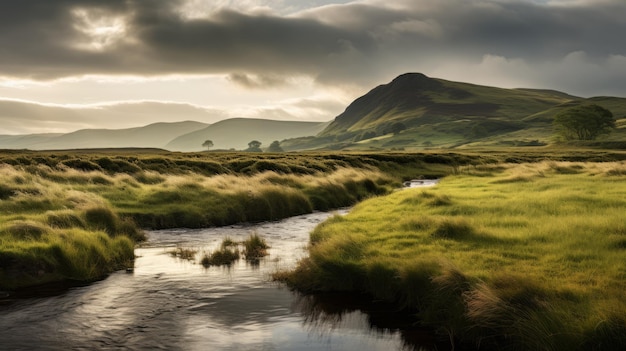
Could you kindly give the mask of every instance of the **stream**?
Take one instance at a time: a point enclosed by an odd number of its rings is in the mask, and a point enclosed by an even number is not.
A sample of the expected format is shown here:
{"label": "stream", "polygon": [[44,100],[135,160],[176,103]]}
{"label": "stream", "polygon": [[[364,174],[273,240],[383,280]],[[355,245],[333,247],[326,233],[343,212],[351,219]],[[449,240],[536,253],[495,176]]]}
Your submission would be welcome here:
{"label": "stream", "polygon": [[[298,259],[305,257],[309,234],[315,226],[333,214],[320,212],[274,222],[195,230],[187,229],[148,231],[148,241],[134,251],[137,257],[133,272],[117,272],[100,281],[88,285],[73,287],[42,296],[3,297],[0,301],[0,350],[283,350],[437,350],[432,334],[416,326],[417,322],[408,316],[396,312],[392,306],[373,302],[365,297],[339,294],[300,295],[270,280],[270,274],[278,270],[294,267]],[[269,256],[254,264],[241,260],[228,267],[203,267],[199,262],[201,255],[218,247],[226,236],[238,241],[248,237],[252,233],[257,233],[270,244]],[[190,248],[198,251],[195,261],[176,258],[170,253],[177,248]]]}

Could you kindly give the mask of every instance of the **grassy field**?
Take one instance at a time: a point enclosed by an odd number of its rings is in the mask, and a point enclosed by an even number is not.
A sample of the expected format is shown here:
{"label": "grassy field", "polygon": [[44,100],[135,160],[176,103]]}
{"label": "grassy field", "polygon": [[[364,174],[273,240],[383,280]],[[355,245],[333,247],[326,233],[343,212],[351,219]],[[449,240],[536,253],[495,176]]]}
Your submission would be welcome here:
{"label": "grassy field", "polygon": [[[405,174],[433,176],[449,173],[453,166],[435,162],[425,163],[418,159],[401,155],[260,155],[221,153],[182,154],[151,150],[91,150],[87,151],[45,152],[7,151],[0,155],[0,289],[11,289],[62,280],[90,281],[101,278],[112,271],[132,266],[134,244],[144,238],[141,229],[185,227],[197,228],[278,219],[314,211],[348,206],[368,197],[387,193],[399,185]],[[454,158],[446,157],[445,162],[456,162]]]}
{"label": "grassy field", "polygon": [[606,161],[623,159],[626,155],[616,151],[576,150],[510,149],[499,151],[480,152],[380,153],[291,153],[273,154],[213,152],[193,153],[175,153],[154,149],[113,149],[35,152],[31,151],[0,151],[0,289],[11,289],[53,281],[67,280],[90,281],[101,278],[112,271],[133,265],[133,244],[143,239],[142,229],[186,227],[198,228],[279,219],[299,214],[348,206],[373,196],[387,194],[401,185],[402,180],[421,177],[432,178],[458,173],[463,167],[474,165],[493,165],[504,162],[533,162],[545,159]]}
{"label": "grassy field", "polygon": [[621,350],[626,341],[626,162],[593,163],[544,161],[536,163],[479,165],[462,167],[434,188],[402,190],[387,196],[366,200],[358,205],[346,216],[337,216],[320,225],[311,235],[310,257],[302,261],[294,271],[277,273],[276,277],[303,291],[355,291],[368,293],[379,299],[395,301],[418,312],[422,320],[462,349],[510,350]]}

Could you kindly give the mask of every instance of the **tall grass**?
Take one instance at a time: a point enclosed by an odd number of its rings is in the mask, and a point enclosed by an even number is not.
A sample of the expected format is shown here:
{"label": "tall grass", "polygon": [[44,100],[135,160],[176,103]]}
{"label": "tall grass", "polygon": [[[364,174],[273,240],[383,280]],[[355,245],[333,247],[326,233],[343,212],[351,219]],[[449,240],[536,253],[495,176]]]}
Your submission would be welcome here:
{"label": "tall grass", "polygon": [[237,223],[275,220],[311,212],[315,210],[324,210],[352,205],[364,198],[389,192],[396,184],[392,178],[379,171],[347,169],[342,168],[327,174],[302,175],[288,174],[281,174],[270,171],[247,176],[221,175],[206,177],[195,175],[168,175],[162,183],[150,185],[145,184],[138,188],[126,190],[135,196],[131,199],[116,190],[104,190],[102,195],[110,200],[122,215],[132,218],[143,227],[156,229],[178,227],[186,227],[195,228],[226,225]]}
{"label": "tall grass", "polygon": [[[129,219],[120,218],[110,207],[104,199],[96,194],[75,189],[73,185],[67,185],[48,178],[40,176],[39,171],[53,172],[48,166],[36,167],[35,174],[6,165],[0,167],[0,177],[5,188],[11,189],[10,194],[0,201],[0,288],[10,289],[58,280],[72,280],[89,281],[101,278],[112,271],[130,266],[134,257],[134,241],[143,240],[143,232]],[[75,176],[77,171],[70,171],[66,181],[71,184]],[[106,183],[98,182],[100,187]],[[90,173],[84,177],[93,177]]]}
{"label": "tall grass", "polygon": [[378,298],[396,301],[418,312],[424,323],[435,326],[440,333],[464,348],[537,350],[617,350],[626,339],[626,194],[625,163],[550,162],[531,164],[502,164],[491,167],[460,169],[457,175],[446,177],[436,188],[407,190],[361,202],[347,216],[334,218],[319,226],[311,235],[310,257],[303,260],[293,272],[281,272],[275,276],[302,290],[341,290],[366,292]]}
{"label": "tall grass", "polygon": [[239,244],[231,239],[230,237],[224,238],[219,248],[211,252],[204,255],[201,260],[201,264],[206,267],[215,266],[229,266],[239,259],[241,255],[238,246]]}
{"label": "tall grass", "polygon": [[268,255],[267,250],[270,248],[266,241],[256,233],[252,233],[247,239],[243,241],[244,250],[243,251],[244,257],[248,260],[257,260]]}

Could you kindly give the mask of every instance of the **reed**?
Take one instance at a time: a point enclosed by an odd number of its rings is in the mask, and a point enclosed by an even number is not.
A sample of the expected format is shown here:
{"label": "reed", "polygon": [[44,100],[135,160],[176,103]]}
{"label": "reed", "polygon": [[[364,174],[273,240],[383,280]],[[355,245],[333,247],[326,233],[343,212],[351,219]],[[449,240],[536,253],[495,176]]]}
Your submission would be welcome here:
{"label": "reed", "polygon": [[267,250],[270,248],[266,241],[256,233],[253,233],[242,243],[244,248],[243,253],[244,257],[248,260],[257,260],[268,255]]}

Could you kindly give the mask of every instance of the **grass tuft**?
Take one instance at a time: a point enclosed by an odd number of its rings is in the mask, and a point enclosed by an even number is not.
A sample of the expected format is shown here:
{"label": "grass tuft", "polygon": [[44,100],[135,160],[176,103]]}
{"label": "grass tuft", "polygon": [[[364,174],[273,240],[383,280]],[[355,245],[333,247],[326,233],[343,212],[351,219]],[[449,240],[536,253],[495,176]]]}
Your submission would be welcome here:
{"label": "grass tuft", "polygon": [[240,253],[238,248],[233,248],[229,245],[225,246],[223,244],[220,248],[214,251],[203,256],[200,262],[203,266],[207,267],[212,266],[219,266],[224,265],[229,266],[236,261],[240,259]]}
{"label": "grass tuft", "polygon": [[188,260],[192,261],[195,260],[195,255],[196,257],[197,250],[189,248],[177,247],[177,248],[171,251],[170,250],[170,255],[174,257],[176,257],[183,260]]}
{"label": "grass tuft", "polygon": [[243,243],[244,248],[243,253],[244,257],[248,260],[257,260],[268,255],[267,249],[269,249],[269,245],[267,244],[265,240],[256,233],[252,233]]}
{"label": "grass tuft", "polygon": [[464,239],[472,236],[475,232],[473,228],[466,220],[457,218],[451,218],[449,219],[444,219],[437,223],[434,231],[430,234],[433,238],[450,239]]}

